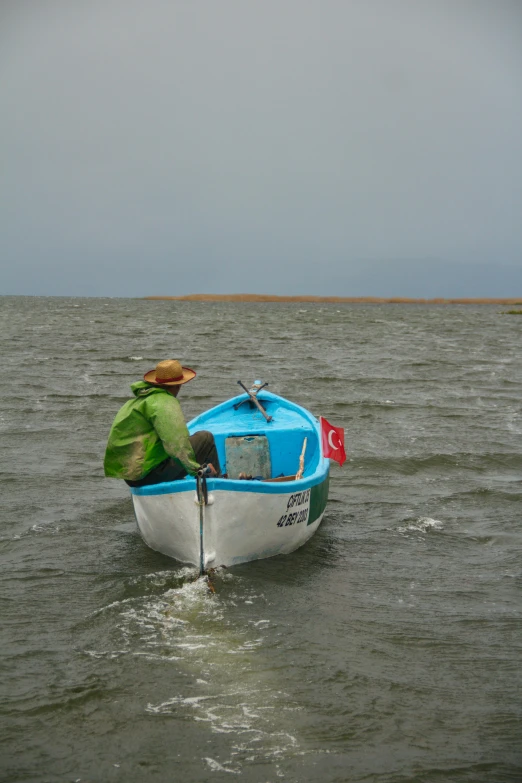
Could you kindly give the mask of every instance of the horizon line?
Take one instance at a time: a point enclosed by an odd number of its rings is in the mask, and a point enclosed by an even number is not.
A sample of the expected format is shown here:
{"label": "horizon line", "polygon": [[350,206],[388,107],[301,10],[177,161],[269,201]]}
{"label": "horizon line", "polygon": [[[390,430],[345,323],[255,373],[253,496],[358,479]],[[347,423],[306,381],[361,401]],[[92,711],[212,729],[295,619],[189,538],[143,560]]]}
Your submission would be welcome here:
{"label": "horizon line", "polygon": [[203,302],[210,301],[241,302],[320,303],[365,303],[388,304],[499,304],[503,305],[514,304],[522,304],[522,296],[505,298],[497,297],[444,297],[424,298],[402,297],[375,297],[371,296],[359,297],[351,297],[300,295],[243,294],[242,294],[190,294],[177,296],[157,295],[139,297],[144,300],[158,301],[199,301]]}

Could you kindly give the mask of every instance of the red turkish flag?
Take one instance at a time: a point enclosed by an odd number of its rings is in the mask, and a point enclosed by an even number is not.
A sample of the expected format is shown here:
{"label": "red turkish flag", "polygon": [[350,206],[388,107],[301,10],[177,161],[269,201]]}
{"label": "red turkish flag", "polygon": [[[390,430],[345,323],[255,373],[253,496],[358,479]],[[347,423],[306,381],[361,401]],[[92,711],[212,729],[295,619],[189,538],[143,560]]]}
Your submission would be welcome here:
{"label": "red turkish flag", "polygon": [[346,456],[344,444],[344,429],[332,425],[324,418],[320,417],[322,445],[323,454],[325,458],[330,458],[338,462],[342,466],[346,460]]}

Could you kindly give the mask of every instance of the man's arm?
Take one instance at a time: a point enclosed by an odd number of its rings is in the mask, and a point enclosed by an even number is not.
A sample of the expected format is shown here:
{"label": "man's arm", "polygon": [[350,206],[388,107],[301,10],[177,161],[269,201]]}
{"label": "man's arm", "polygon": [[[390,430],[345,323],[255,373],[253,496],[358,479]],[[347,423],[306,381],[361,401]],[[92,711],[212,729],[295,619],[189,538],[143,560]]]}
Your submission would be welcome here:
{"label": "man's arm", "polygon": [[188,431],[179,402],[169,394],[152,394],[148,401],[147,412],[158,436],[161,440],[166,453],[180,462],[189,475],[195,476],[200,466],[196,459],[189,437]]}

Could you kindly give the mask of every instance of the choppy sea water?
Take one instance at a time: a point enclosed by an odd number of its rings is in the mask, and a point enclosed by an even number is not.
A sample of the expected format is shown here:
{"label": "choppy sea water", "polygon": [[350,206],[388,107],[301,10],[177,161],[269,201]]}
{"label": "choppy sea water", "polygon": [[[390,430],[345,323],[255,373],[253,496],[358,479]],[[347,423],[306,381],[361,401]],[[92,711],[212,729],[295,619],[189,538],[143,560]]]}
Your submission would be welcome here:
{"label": "choppy sea water", "polygon": [[[1,404],[0,409],[0,589],[2,598],[0,736],[0,779],[9,783],[203,781],[366,783],[518,783],[522,778],[522,404],[522,319],[501,314],[502,306],[442,306],[185,303],[124,300],[4,297],[0,299]],[[294,554],[232,568],[217,575],[215,596],[185,567],[148,549],[136,533],[127,486],[104,478],[101,463],[110,422],[135,381],[160,359],[180,358],[199,374],[179,395],[187,419],[237,393],[236,380],[265,379],[272,389],[345,428],[349,463],[332,466],[330,498],[323,524],[310,542]]]}

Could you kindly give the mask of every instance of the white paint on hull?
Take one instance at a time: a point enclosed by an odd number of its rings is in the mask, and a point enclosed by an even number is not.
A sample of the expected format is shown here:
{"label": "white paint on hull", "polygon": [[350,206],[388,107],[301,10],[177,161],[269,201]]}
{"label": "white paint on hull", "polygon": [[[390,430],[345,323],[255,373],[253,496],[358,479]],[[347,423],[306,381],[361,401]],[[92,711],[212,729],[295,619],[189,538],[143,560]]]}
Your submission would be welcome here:
{"label": "white paint on hull", "polygon": [[[209,504],[204,507],[204,558],[205,568],[231,565],[291,552],[303,545],[316,531],[322,519],[322,513],[312,524],[308,524],[310,489],[300,493],[286,493],[265,495],[253,492],[238,492],[223,490],[215,490],[209,496]],[[158,495],[132,495],[138,526],[145,541],[151,548],[182,562],[200,565],[200,532],[199,509],[194,491]]]}

